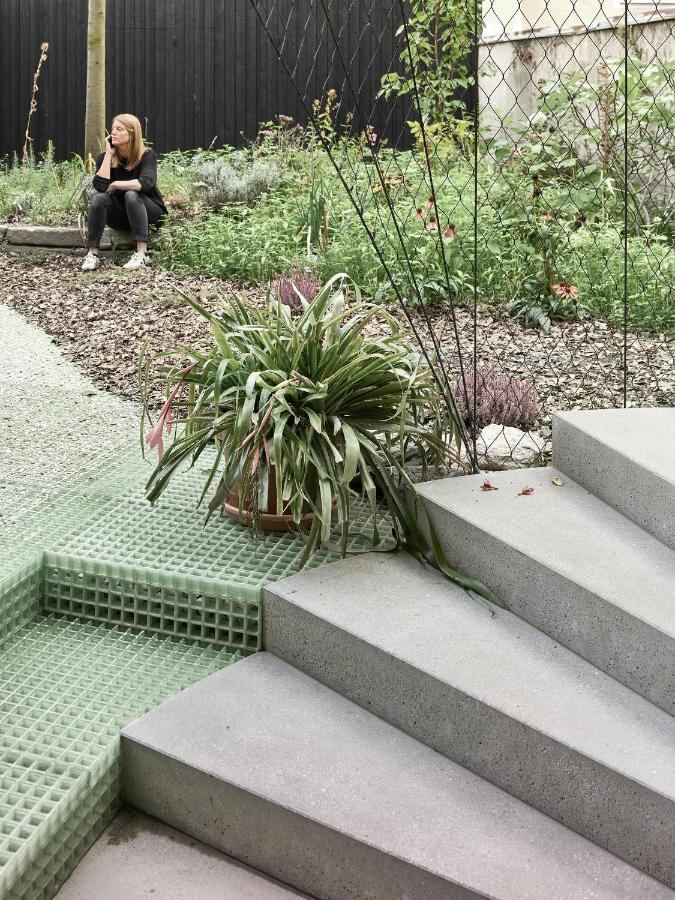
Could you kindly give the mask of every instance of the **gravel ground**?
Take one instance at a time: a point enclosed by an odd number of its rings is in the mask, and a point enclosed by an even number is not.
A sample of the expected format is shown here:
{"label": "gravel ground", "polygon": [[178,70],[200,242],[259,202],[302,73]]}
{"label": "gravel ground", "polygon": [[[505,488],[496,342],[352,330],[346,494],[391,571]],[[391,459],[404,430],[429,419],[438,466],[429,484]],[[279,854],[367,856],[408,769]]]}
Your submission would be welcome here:
{"label": "gravel ground", "polygon": [[[130,399],[139,399],[136,372],[139,346],[146,341],[151,352],[179,343],[199,346],[210,339],[204,321],[186,305],[179,291],[197,296],[208,305],[217,297],[243,290],[228,282],[202,277],[181,277],[156,267],[128,274],[109,260],[100,271],[85,275],[79,271],[80,260],[67,256],[0,256],[0,301],[15,309],[49,333],[71,361],[75,362],[99,387]],[[538,425],[546,427],[553,409],[623,406],[624,374],[623,368],[624,334],[594,320],[554,324],[549,335],[522,327],[499,310],[481,310],[476,322],[474,346],[474,323],[471,313],[460,308],[457,313],[457,332],[467,372],[475,352],[480,363],[522,377],[534,384],[543,410]],[[627,335],[626,390],[628,405],[671,405],[675,403],[675,342],[662,335]],[[412,315],[427,347],[432,353],[431,328],[442,348],[441,355],[450,373],[458,371],[457,339],[450,315],[431,309],[428,320],[416,310]],[[245,289],[249,302],[262,303],[261,289]],[[161,383],[154,384],[156,401],[161,395]]]}
{"label": "gravel ground", "polygon": [[80,272],[81,259],[69,256],[31,254],[26,256],[0,255],[0,302],[18,311],[47,332],[68,358],[101,388],[124,397],[138,400],[137,368],[140,345],[147,341],[150,352],[158,351],[179,342],[195,346],[207,341],[209,333],[202,318],[189,307],[178,292],[183,290],[207,302],[224,289],[223,283],[212,280],[178,278],[157,267],[128,273],[108,259],[96,273]]}
{"label": "gravel ground", "polygon": [[[458,341],[451,316],[430,311],[429,324],[422,322],[423,333],[429,335],[433,329],[450,373],[458,369],[457,342],[461,348],[468,382],[472,382],[472,361],[475,355],[482,370],[494,369],[525,380],[535,387],[541,410],[538,425],[548,426],[552,411],[572,409],[622,407],[624,403],[624,334],[602,322],[593,319],[554,323],[549,334],[530,328],[524,328],[500,309],[481,309],[477,317],[474,342],[474,322],[471,313],[460,308],[456,315]],[[625,340],[625,390],[627,406],[652,406],[675,405],[675,340],[664,335],[628,333]],[[431,353],[431,341],[426,336],[423,340]]]}
{"label": "gravel ground", "polygon": [[0,373],[0,528],[11,524],[19,515],[53,495],[115,451],[138,439],[139,405],[101,390],[65,357],[48,336],[17,313],[0,304],[0,332],[2,336],[3,364]]}

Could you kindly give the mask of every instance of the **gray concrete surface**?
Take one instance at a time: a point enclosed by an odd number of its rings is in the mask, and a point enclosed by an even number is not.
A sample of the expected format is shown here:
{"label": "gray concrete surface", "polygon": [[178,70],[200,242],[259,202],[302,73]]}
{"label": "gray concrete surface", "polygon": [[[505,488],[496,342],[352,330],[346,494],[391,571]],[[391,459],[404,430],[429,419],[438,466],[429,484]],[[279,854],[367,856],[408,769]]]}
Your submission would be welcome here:
{"label": "gray concrete surface", "polygon": [[675,720],[511,613],[499,610],[494,617],[434,570],[420,565],[406,553],[362,555],[288,578],[265,590],[263,647],[452,759],[670,885],[675,884],[675,865],[671,850],[675,840]]}
{"label": "gray concrete surface", "polygon": [[123,809],[89,851],[53,900],[186,900],[293,900],[307,897],[253,870],[165,825],[134,810]]}
{"label": "gray concrete surface", "polygon": [[[423,505],[450,560],[460,569],[481,580],[507,602],[512,611],[668,712],[675,713],[675,554],[661,542],[554,468],[538,468],[513,472],[489,473],[489,482],[498,490],[482,491],[485,474],[425,483],[418,486]],[[528,497],[519,493],[525,485],[535,489]],[[565,482],[560,486],[552,482],[557,478]]]}
{"label": "gray concrete surface", "polygon": [[270,654],[261,653],[197,683],[124,729],[122,740],[123,791],[128,802],[243,861],[327,900],[362,898],[386,900],[483,897],[541,900],[545,898],[610,900],[673,897],[672,891],[339,695]]}
{"label": "gray concrete surface", "polygon": [[138,440],[139,408],[134,404],[100,390],[67,360],[46,334],[0,303],[0,330],[3,359],[0,375],[0,527],[10,525],[24,512],[67,486],[79,475],[101,463],[115,451]]}
{"label": "gray concrete surface", "polygon": [[675,550],[675,408],[638,408],[634,409],[574,411],[554,414],[552,419],[554,464],[597,496],[637,523],[671,548]]}
{"label": "gray concrete surface", "polygon": [[[33,249],[50,248],[66,249],[75,248],[80,248],[85,244],[82,235],[78,226],[53,226],[15,224],[6,226],[4,230],[0,235],[0,240],[6,241],[9,246],[29,247]],[[102,236],[101,243],[101,249],[109,249],[114,246],[121,247],[130,247],[134,245],[132,234],[128,232],[121,232],[106,228]]]}

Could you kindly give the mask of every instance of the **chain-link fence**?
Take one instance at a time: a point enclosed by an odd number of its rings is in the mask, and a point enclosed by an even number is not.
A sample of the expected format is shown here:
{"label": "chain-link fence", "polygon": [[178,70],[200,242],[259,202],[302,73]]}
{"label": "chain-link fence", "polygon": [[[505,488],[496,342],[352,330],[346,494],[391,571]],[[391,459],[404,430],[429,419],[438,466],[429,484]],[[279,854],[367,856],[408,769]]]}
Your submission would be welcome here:
{"label": "chain-link fence", "polygon": [[[675,397],[675,212],[675,5],[577,0],[485,0],[393,0],[390,13],[397,21],[396,39],[383,41],[368,8],[375,0],[250,0],[263,30],[298,92],[316,140],[309,158],[312,176],[307,206],[308,247],[315,242],[325,260],[351,274],[367,295],[398,304],[399,315],[432,364],[452,417],[466,429],[467,444],[476,448],[479,468],[528,464],[546,457],[550,413],[557,409],[673,404]],[[322,96],[316,95],[316,70],[298,66],[304,41],[311,43],[315,65],[326,67]],[[290,148],[297,125],[279,111],[274,139]],[[360,35],[341,27],[356,6],[360,8]],[[386,75],[370,78],[368,60]]]}

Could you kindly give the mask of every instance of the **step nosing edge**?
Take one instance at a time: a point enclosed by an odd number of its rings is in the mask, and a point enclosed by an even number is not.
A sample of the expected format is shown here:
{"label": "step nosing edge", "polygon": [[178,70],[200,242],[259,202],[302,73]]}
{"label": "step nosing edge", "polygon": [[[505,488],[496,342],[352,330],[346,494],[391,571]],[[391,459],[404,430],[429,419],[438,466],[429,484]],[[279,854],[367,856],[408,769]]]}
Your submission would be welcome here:
{"label": "step nosing edge", "polygon": [[[634,466],[641,469],[651,477],[656,479],[661,483],[671,488],[675,489],[675,481],[670,480],[657,471],[649,468],[647,463],[631,455],[624,450],[613,445],[601,438],[584,430],[574,423],[566,422],[566,425],[574,429],[578,435],[593,442],[598,446],[608,451],[613,455],[629,462]],[[554,449],[553,453],[554,463],[556,455]]]}
{"label": "step nosing edge", "polygon": [[[578,577],[550,563],[544,558],[532,552],[523,550],[519,547],[501,535],[458,512],[445,506],[433,499],[425,496],[424,500],[434,506],[440,513],[450,516],[459,522],[465,523],[475,530],[486,535],[506,549],[516,553],[524,559],[530,560],[542,569],[546,570],[570,584],[593,595],[603,602],[616,608],[626,615],[671,639],[675,639],[675,632],[664,630],[662,623],[657,623],[652,620],[640,615],[638,610],[627,609],[622,601],[609,597],[594,585],[587,585]],[[667,547],[663,542],[646,530],[642,529],[652,540],[661,546]],[[628,520],[639,528],[632,520]]]}
{"label": "step nosing edge", "polygon": [[[574,753],[631,782],[640,784],[644,789],[675,803],[675,794],[663,794],[660,788],[652,786],[621,768],[600,758],[593,752],[586,751],[549,731],[549,726],[543,727],[527,720],[523,717],[499,707],[493,702],[457,685],[447,681],[386,648],[353,631],[348,626],[333,622],[291,601],[286,601],[286,597],[279,597],[286,602],[289,602],[303,613],[320,622],[325,622],[350,635],[361,644],[372,647],[401,664],[440,684],[446,685],[449,689],[469,698],[492,712],[504,717],[556,744],[566,751]],[[614,681],[611,677],[591,663],[586,662],[589,667]],[[378,714],[362,708],[367,712],[380,718],[392,727],[399,728]],[[565,651],[573,656],[578,656],[563,645],[557,644]],[[330,690],[343,697],[338,689],[325,685]],[[633,694],[632,690],[617,682],[620,687]],[[651,702],[636,694],[639,699],[652,706]],[[414,741],[419,739],[405,731]],[[446,755],[432,747],[433,751]],[[454,763],[464,768],[460,763]],[[308,674],[309,679],[314,677]],[[661,710],[665,715],[670,715]]]}
{"label": "step nosing edge", "polygon": [[[301,809],[289,806],[287,801],[275,799],[274,797],[261,793],[250,786],[246,786],[214,773],[200,765],[194,764],[170,752],[165,751],[142,740],[123,735],[125,739],[149,751],[195,771],[201,774],[215,779],[230,787],[250,795],[263,802],[281,809],[291,815],[295,815],[312,823],[356,842],[367,846],[384,855],[395,858],[406,864],[440,878],[473,890],[471,885],[455,876],[432,869],[410,857],[404,857],[399,849],[392,850],[376,842],[369,836],[359,836],[346,828],[342,829],[336,824],[327,822]],[[490,783],[495,790],[504,792],[502,788]],[[490,895],[485,894],[486,899]]]}

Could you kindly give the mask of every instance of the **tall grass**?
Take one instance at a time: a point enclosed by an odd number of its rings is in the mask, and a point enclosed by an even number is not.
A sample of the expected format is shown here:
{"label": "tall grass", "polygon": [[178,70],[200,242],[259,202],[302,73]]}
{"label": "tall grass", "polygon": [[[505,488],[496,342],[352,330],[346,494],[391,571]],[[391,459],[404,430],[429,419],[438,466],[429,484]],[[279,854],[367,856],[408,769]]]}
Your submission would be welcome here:
{"label": "tall grass", "polygon": [[51,145],[43,156],[36,157],[29,148],[27,159],[20,162],[17,157],[7,158],[0,162],[0,221],[53,225],[77,223],[78,213],[83,203],[82,191],[86,174],[83,160],[78,155],[65,162],[55,162],[53,149]]}
{"label": "tall grass", "polygon": [[[259,282],[308,264],[324,281],[340,272],[347,272],[369,296],[386,301],[393,299],[394,291],[370,242],[363,239],[362,225],[337,178],[326,165],[321,172],[323,195],[326,199],[328,240],[307,246],[307,199],[312,186],[304,150],[297,152],[301,165],[287,163],[280,187],[249,208],[234,208],[186,222],[176,221],[164,230],[161,244],[162,262],[180,273],[202,272],[239,281]],[[439,228],[452,228],[443,248],[454,303],[473,303],[473,259],[477,255],[480,302],[508,305],[529,290],[536,262],[533,248],[523,236],[523,212],[528,202],[528,186],[517,184],[512,174],[493,169],[483,173],[479,198],[478,250],[474,250],[473,201],[467,201],[467,184],[471,184],[471,165],[459,156],[435,182],[439,210],[443,210]],[[558,278],[578,287],[578,310],[620,326],[623,321],[623,240],[620,228],[609,219],[579,227],[568,225],[560,241],[555,262]],[[663,237],[649,236],[628,238],[628,286],[629,328],[675,333],[675,252]],[[406,172],[406,184],[391,193],[393,206],[423,302],[433,304],[448,301],[443,259],[438,251],[438,234],[426,228],[425,218],[418,211],[424,207],[430,191],[424,170],[406,158],[398,163]],[[361,200],[364,220],[375,236],[393,276],[412,304],[420,301],[380,195],[371,191],[367,173],[357,169],[353,185]]]}
{"label": "tall grass", "polygon": [[[241,282],[264,283],[278,275],[308,266],[325,281],[344,271],[360,285],[366,295],[386,302],[395,296],[372,243],[364,239],[361,223],[330,163],[317,148],[296,147],[275,156],[257,150],[177,151],[160,159],[159,186],[175,210],[161,231],[155,261],[180,274],[207,274]],[[532,188],[507,169],[484,162],[480,174],[478,249],[474,248],[472,165],[459,153],[434,174],[441,229],[449,229],[440,256],[437,232],[427,230],[429,186],[427,174],[416,154],[387,150],[386,164],[406,172],[405,181],[391,189],[390,197],[416,281],[412,278],[381,193],[372,190],[373,171],[358,163],[346,174],[359,198],[363,218],[375,237],[396,283],[411,303],[443,304],[449,300],[444,268],[447,264],[452,300],[457,303],[473,303],[473,259],[477,257],[479,300],[505,307],[530,292],[538,260],[523,226]],[[555,259],[556,276],[578,288],[577,310],[620,326],[623,321],[624,261],[621,225],[610,216],[597,217],[591,196],[587,219],[582,226],[561,218],[561,235]],[[0,162],[0,220],[50,224],[75,223],[87,203],[82,194],[84,166],[79,156],[58,164],[51,148],[44,156],[21,163],[16,157]],[[663,235],[647,233],[628,239],[628,302],[630,328],[675,334],[675,250]],[[240,172],[260,158],[279,167],[279,185],[248,203],[230,203],[217,212],[210,211],[198,187],[200,165],[215,158],[234,162]],[[321,240],[308,240],[308,214],[319,183],[322,202]],[[548,206],[563,204],[552,195]],[[583,202],[575,195],[575,209]]]}

